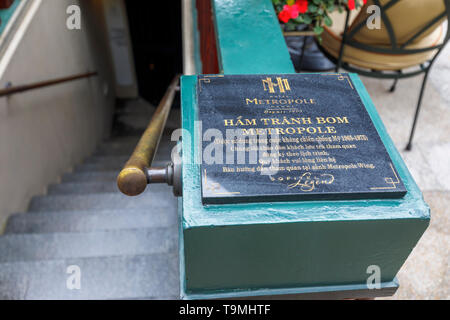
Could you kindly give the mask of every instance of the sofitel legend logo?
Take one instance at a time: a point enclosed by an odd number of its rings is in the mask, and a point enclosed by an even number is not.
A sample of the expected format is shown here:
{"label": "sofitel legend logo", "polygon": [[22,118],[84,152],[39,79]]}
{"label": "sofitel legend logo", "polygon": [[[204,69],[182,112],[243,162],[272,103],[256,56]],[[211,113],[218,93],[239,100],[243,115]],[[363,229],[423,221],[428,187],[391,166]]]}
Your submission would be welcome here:
{"label": "sofitel legend logo", "polygon": [[283,79],[280,77],[276,77],[276,83],[274,83],[270,77],[266,77],[268,78],[262,80],[264,91],[269,91],[269,93],[275,93],[275,87],[279,87],[278,88],[281,94],[291,90],[289,83],[287,79]]}

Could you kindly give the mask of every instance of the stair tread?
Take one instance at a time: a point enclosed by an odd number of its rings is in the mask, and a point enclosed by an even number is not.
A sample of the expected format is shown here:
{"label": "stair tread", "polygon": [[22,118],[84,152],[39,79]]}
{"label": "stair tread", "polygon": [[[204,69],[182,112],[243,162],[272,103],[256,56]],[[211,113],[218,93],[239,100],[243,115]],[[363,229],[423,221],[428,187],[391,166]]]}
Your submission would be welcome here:
{"label": "stair tread", "polygon": [[113,181],[117,179],[118,171],[114,170],[113,171],[93,172],[77,172],[67,173],[62,176],[61,181],[62,182],[68,182],[89,181],[94,181],[98,182],[103,181]]}
{"label": "stair tread", "polygon": [[113,193],[79,194],[50,195],[33,197],[30,203],[28,211],[41,211],[90,210],[125,209],[148,209],[150,212],[154,210],[164,210],[164,208],[176,207],[177,203],[176,199],[173,194],[170,186],[161,185],[154,189],[151,186],[141,195],[134,197],[129,197],[118,192]]}
{"label": "stair tread", "polygon": [[178,234],[177,233],[177,225],[169,227],[114,230],[101,231],[77,233],[55,233],[33,234],[9,234],[5,235],[0,238],[0,262],[9,262],[39,260],[47,260],[107,256],[130,255],[137,255],[170,252],[177,251]]}
{"label": "stair tread", "polygon": [[116,181],[118,175],[120,171],[118,170],[113,170],[109,171],[108,170],[104,171],[97,171],[77,172],[73,172],[64,174],[61,179],[61,183],[70,182],[97,182],[112,181]]}
{"label": "stair tread", "polygon": [[[55,195],[76,194],[83,195],[81,194],[102,193],[119,193],[119,190],[117,186],[117,183],[114,179],[109,181],[104,181],[100,182],[90,181],[66,182],[59,184],[54,184],[49,186],[47,192],[48,195]],[[154,184],[147,187],[153,192],[170,192],[166,186],[162,184]]]}
{"label": "stair tread", "polygon": [[[114,142],[109,142],[101,144],[97,149],[94,155],[131,155],[137,145],[137,141],[135,142],[120,142],[112,141]],[[171,150],[175,146],[176,142],[170,141],[170,137],[166,137],[168,136],[162,138],[157,151],[155,158],[167,157],[170,158]]]}
{"label": "stair tread", "polygon": [[49,186],[47,190],[48,195],[80,194],[101,193],[110,193],[119,192],[116,181],[108,181],[98,182],[91,181],[87,182],[69,182],[58,184],[54,184]]}
{"label": "stair tread", "polygon": [[124,163],[128,160],[129,156],[130,155],[126,156],[92,156],[86,159],[83,163],[84,164],[94,164],[113,163]]}
{"label": "stair tread", "polygon": [[[157,254],[129,256],[99,257],[26,262],[0,263],[0,299],[116,299],[131,299],[145,297],[152,299],[162,299],[174,297],[179,297],[179,270],[177,253],[161,253]],[[81,273],[81,290],[68,290],[67,285],[68,278],[67,267],[73,265],[79,266]]]}
{"label": "stair tread", "polygon": [[175,207],[164,210],[151,212],[147,210],[119,210],[97,211],[66,211],[60,212],[56,211],[44,212],[24,213],[12,215],[9,219],[5,230],[5,234],[18,233],[40,233],[63,232],[82,232],[106,230],[159,227],[164,227],[176,225],[177,221],[177,211]]}
{"label": "stair tread", "polygon": [[[136,197],[127,197],[118,191],[116,181],[119,171],[126,162],[140,139],[140,134],[113,138],[101,144],[94,155],[75,168],[74,172],[63,175],[62,183],[49,186],[47,195],[33,197],[27,213],[13,214],[8,220],[5,232],[0,238],[0,299],[143,299],[171,299],[179,297],[178,220],[177,201],[172,192],[172,187],[165,185],[150,185],[144,193]],[[174,142],[170,141],[171,130],[165,130],[152,166],[164,166],[169,162]],[[71,290],[66,287],[70,275],[66,267],[77,265],[81,271],[81,290]]]}
{"label": "stair tread", "polygon": [[[121,161],[117,160],[113,162],[93,163],[84,163],[76,166],[74,172],[93,172],[112,171],[117,170],[118,173],[125,164],[129,157],[120,157],[122,160]],[[167,165],[168,162],[170,162],[170,158],[166,160],[157,160],[153,161],[152,166],[157,167],[161,167]]]}
{"label": "stair tread", "polygon": [[[115,150],[108,150],[104,151],[100,150],[96,151],[94,155],[97,156],[116,156],[123,157],[128,156],[128,157],[132,154],[133,150],[122,149],[119,149]],[[171,159],[171,150],[162,153],[160,152],[156,154],[154,160],[157,161],[170,161]]]}

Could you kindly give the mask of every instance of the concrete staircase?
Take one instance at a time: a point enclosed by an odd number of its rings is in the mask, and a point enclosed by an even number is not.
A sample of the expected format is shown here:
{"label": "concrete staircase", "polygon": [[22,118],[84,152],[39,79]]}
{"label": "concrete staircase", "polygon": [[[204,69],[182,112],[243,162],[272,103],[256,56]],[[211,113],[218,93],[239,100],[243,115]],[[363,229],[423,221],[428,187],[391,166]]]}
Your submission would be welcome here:
{"label": "concrete staircase", "polygon": [[[151,185],[143,195],[132,198],[121,195],[117,189],[115,180],[119,171],[136,145],[139,135],[134,134],[118,136],[102,144],[94,155],[75,168],[73,172],[63,175],[61,183],[49,186],[47,195],[34,197],[30,203],[28,213],[14,214],[9,218],[5,232],[0,238],[0,299],[177,299],[179,295],[177,200],[172,193],[171,187],[164,185]],[[170,161],[171,144],[169,135],[164,135],[154,164],[165,164]],[[80,273],[81,289],[74,289],[67,285],[73,275],[70,266],[78,266]]]}

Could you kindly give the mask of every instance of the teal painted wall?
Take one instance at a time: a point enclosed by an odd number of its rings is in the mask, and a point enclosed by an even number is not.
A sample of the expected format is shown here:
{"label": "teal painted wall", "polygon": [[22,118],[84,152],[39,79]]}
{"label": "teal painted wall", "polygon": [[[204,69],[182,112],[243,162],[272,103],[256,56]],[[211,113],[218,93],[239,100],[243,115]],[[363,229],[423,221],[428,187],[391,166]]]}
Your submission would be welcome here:
{"label": "teal painted wall", "polygon": [[382,283],[392,281],[418,239],[417,235],[422,233],[426,224],[422,221],[413,218],[398,220],[352,221],[314,222],[316,221],[277,224],[258,224],[212,228],[187,229],[185,233],[186,269],[187,278],[186,287],[191,292],[220,291],[238,289],[252,290],[262,288],[274,288],[309,287],[351,284],[365,284],[368,277],[367,268],[371,265],[380,266]]}
{"label": "teal painted wall", "polygon": [[213,4],[219,55],[219,65],[224,74],[247,74],[270,73],[295,73],[284,39],[275,14],[271,0],[212,0]]}

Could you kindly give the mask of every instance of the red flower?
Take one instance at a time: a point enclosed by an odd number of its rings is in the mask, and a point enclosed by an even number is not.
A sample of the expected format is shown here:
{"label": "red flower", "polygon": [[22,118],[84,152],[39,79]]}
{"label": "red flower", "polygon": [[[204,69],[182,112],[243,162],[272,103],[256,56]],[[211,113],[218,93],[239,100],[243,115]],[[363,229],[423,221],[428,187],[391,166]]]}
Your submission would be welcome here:
{"label": "red flower", "polygon": [[295,5],[284,5],[283,10],[285,10],[289,13],[291,18],[294,19],[298,17],[299,13],[298,6],[294,4]]}
{"label": "red flower", "polygon": [[280,12],[278,16],[279,20],[285,23],[287,23],[290,19],[294,19],[298,17],[299,13],[299,9],[298,5],[294,4],[295,5],[285,5],[283,6],[283,10]]}
{"label": "red flower", "polygon": [[296,4],[298,7],[298,8],[299,13],[303,13],[302,14],[306,12],[308,8],[308,1],[306,0],[297,0],[296,3]]}
{"label": "red flower", "polygon": [[348,8],[351,10],[355,9],[355,0],[348,0]]}
{"label": "red flower", "polygon": [[286,10],[284,10],[279,13],[278,17],[281,22],[286,23],[290,20],[291,16],[289,12]]}

